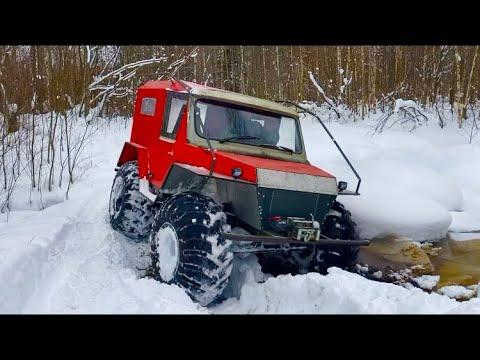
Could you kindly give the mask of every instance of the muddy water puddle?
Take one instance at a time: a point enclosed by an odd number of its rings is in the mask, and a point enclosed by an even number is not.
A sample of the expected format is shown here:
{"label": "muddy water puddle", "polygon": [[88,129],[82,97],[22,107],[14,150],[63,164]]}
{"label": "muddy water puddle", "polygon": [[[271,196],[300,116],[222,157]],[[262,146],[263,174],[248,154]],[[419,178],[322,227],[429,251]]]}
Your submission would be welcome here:
{"label": "muddy water puddle", "polygon": [[455,240],[449,235],[444,239],[437,242],[422,244],[420,247],[409,239],[392,235],[381,238],[372,239],[370,246],[361,248],[358,260],[360,264],[367,264],[371,270],[385,271],[386,268],[395,271],[400,271],[407,268],[413,269],[417,268],[421,269],[419,274],[438,275],[440,279],[435,288],[439,288],[449,285],[456,285],[467,286],[479,284],[480,280],[480,233],[468,235],[469,240]]}
{"label": "muddy water puddle", "polygon": [[440,280],[436,287],[438,288],[449,285],[459,285],[466,286],[478,284],[480,281],[480,234],[474,234],[475,238],[460,241],[454,240],[449,236],[445,239],[432,245],[439,250],[433,251],[429,256],[434,267],[434,275],[440,275]]}

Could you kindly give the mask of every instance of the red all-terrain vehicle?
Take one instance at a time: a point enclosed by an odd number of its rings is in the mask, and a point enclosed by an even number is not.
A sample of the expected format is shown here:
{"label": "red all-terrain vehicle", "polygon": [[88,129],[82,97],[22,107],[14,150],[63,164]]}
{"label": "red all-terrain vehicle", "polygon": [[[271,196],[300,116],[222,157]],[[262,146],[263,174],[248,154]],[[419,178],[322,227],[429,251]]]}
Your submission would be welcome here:
{"label": "red all-terrain vehicle", "polygon": [[[274,102],[178,80],[170,76],[170,80],[147,82],[138,89],[130,141],[125,143],[118,162],[110,198],[109,213],[112,227],[128,237],[139,240],[146,239],[150,242],[153,274],[158,281],[180,285],[199,304],[207,305],[220,296],[228,283],[235,253],[256,252],[263,271],[274,275],[285,273],[325,272],[328,267],[335,266],[350,270],[356,262],[358,247],[369,242],[357,240],[355,226],[348,211],[335,199],[340,194],[358,195],[360,178],[328,130],[324,127],[358,178],[357,190],[348,192],[346,182],[337,182],[334,176],[308,163],[298,113],[293,108]],[[309,111],[297,105],[300,110]]]}

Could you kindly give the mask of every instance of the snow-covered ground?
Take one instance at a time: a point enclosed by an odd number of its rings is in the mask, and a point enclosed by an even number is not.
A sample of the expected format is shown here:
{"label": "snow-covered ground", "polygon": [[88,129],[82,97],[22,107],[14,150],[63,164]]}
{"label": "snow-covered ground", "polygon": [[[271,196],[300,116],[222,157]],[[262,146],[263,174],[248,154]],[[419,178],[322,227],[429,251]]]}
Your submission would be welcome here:
{"label": "snow-covered ground", "polygon": [[[410,132],[398,127],[386,130],[382,134],[372,135],[372,128],[376,123],[375,119],[366,120],[356,123],[342,124],[329,122],[328,127],[354,166],[361,177],[360,197],[345,196],[340,199],[351,211],[363,238],[371,238],[391,233],[417,240],[438,240],[445,237],[446,231],[459,232],[480,232],[480,183],[477,179],[480,175],[480,135],[470,145],[456,125],[450,122],[443,130],[433,121]],[[309,158],[312,163],[335,175],[340,180],[348,181],[350,190],[355,190],[356,178],[316,119],[310,117],[303,120],[302,125]]]}
{"label": "snow-covered ground", "polygon": [[[64,202],[63,191],[43,195],[45,210],[37,211],[38,204],[29,208],[24,194],[29,191],[20,184],[12,202],[12,212],[0,215],[0,313],[325,313],[480,313],[480,297],[461,303],[446,296],[459,293],[457,288],[446,289],[445,295],[427,293],[417,288],[406,288],[372,281],[333,267],[326,276],[312,273],[303,275],[272,278],[261,273],[254,254],[242,259],[236,259],[232,285],[226,290],[232,297],[219,304],[204,308],[195,303],[177,286],[163,284],[141,276],[149,261],[148,246],[128,240],[110,228],[107,215],[108,200],[116,163],[124,141],[128,140],[130,127],[113,126],[107,131],[98,132],[84,155],[93,160],[90,167],[72,187],[69,200]],[[392,232],[418,241],[441,239],[449,230],[457,232],[480,230],[480,145],[469,145],[452,123],[442,130],[434,122],[410,132],[397,128],[385,130],[380,136],[368,133],[375,120],[347,124],[327,123],[330,129],[362,177],[361,196],[341,199],[351,211],[363,237],[373,238]],[[312,163],[348,181],[350,190],[356,183],[354,177],[316,120],[305,118],[302,123],[309,158]]]}
{"label": "snow-covered ground", "polygon": [[324,276],[314,273],[294,276],[288,275],[268,279],[265,283],[256,283],[250,280],[244,284],[239,300],[232,298],[217,306],[212,310],[217,313],[238,314],[292,314],[296,313],[305,314],[339,313],[358,314],[390,314],[405,313],[410,314],[443,313],[480,313],[480,298],[475,298],[465,302],[460,302],[435,293],[428,294],[417,288],[408,289],[391,284],[374,282],[352,273],[346,272],[337,268],[330,268],[328,275]]}

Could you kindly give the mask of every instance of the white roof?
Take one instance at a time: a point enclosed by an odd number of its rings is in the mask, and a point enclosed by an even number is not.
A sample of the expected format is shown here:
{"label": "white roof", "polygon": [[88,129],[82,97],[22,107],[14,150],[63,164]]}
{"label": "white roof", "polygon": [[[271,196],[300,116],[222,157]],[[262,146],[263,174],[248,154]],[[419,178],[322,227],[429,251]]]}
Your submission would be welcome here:
{"label": "white roof", "polygon": [[203,97],[222,100],[242,105],[252,106],[260,109],[267,110],[277,113],[279,113],[293,117],[298,117],[298,113],[293,109],[276,102],[246,95],[229,91],[208,87],[193,83],[185,82],[185,83],[192,88],[191,94]]}

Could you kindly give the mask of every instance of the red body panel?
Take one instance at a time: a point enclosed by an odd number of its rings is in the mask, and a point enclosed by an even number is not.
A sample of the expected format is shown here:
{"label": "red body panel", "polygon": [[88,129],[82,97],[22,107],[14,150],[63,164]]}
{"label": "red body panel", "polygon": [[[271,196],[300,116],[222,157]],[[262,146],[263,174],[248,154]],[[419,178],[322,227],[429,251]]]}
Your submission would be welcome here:
{"label": "red body panel", "polygon": [[140,145],[134,143],[128,142],[126,142],[123,147],[122,152],[117,163],[117,166],[120,166],[129,161],[137,160],[138,158],[138,147],[140,147]]}
{"label": "red body panel", "polygon": [[149,158],[148,149],[138,144],[130,142],[125,142],[121,155],[116,166],[120,166],[129,161],[137,160],[139,169],[139,177],[141,178],[145,177],[148,173],[149,167]]}
{"label": "red body panel", "polygon": [[309,164],[294,162],[284,161],[273,159],[263,158],[239,154],[233,153],[221,152],[217,153],[222,156],[226,159],[230,159],[236,161],[252,166],[255,168],[260,168],[280,171],[325,177],[333,177],[332,175],[316,167]]}
{"label": "red body panel", "polygon": [[[131,142],[125,145],[119,160],[118,165],[138,158],[139,166],[139,174],[140,178],[151,175],[150,181],[157,187],[162,186],[173,163],[180,163],[210,169],[212,162],[212,157],[209,149],[201,148],[187,143],[187,120],[188,112],[185,111],[178,130],[176,140],[165,139],[160,136],[165,110],[167,91],[186,91],[180,84],[169,81],[151,81],[138,88],[134,111],[134,118],[131,135]],[[260,168],[325,177],[334,177],[328,173],[318,168],[308,164],[263,158],[220,151],[215,151],[216,161],[214,172],[231,177],[233,167],[238,167],[242,169],[241,180],[257,183],[256,169]],[[151,97],[156,99],[155,111],[153,115],[146,115],[140,113],[143,97]],[[200,85],[186,82],[192,86],[202,86]]]}

